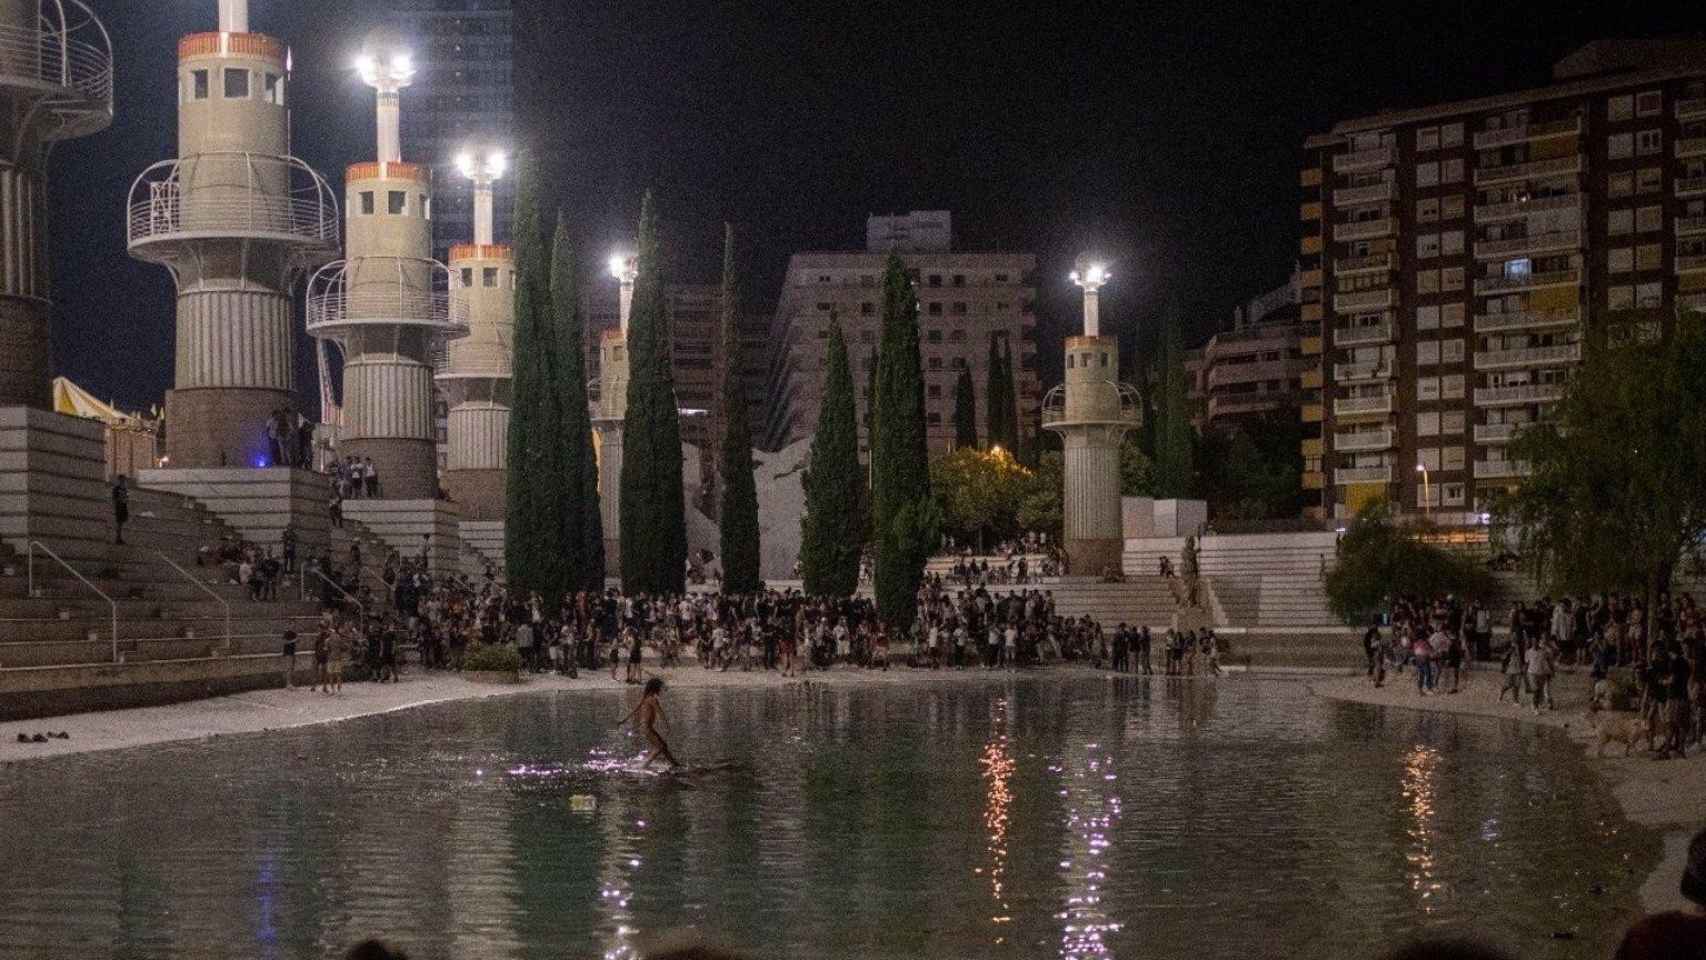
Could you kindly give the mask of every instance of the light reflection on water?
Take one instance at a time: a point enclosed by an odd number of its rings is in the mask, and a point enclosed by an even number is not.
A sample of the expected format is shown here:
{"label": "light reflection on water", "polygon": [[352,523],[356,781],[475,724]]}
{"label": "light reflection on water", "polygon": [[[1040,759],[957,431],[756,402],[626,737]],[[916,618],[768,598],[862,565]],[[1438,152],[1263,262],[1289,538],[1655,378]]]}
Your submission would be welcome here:
{"label": "light reflection on water", "polygon": [[1292,683],[1238,679],[1209,683],[1044,677],[908,688],[671,692],[672,745],[689,760],[731,759],[730,770],[689,778],[636,775],[637,740],[608,726],[623,711],[616,693],[535,696],[437,707],[320,728],[0,768],[0,958],[68,955],[325,957],[368,935],[382,935],[427,958],[630,957],[660,932],[685,929],[757,956],[1090,958],[1364,957],[1402,933],[1489,930],[1525,957],[1599,957],[1632,908],[1639,875],[1657,854],[1651,837],[1627,827],[1583,765],[1516,724],[1325,704]]}

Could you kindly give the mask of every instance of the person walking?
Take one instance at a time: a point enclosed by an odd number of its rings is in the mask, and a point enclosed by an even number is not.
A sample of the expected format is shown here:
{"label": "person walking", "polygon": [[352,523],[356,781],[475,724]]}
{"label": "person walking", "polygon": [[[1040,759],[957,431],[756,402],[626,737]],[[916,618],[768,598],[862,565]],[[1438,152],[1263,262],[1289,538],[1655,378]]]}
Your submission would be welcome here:
{"label": "person walking", "polygon": [[128,520],[129,511],[128,507],[129,495],[128,481],[126,475],[119,474],[111,490],[112,507],[115,526],[115,545],[124,545],[123,532],[124,527]]}
{"label": "person walking", "polygon": [[1540,714],[1543,703],[1548,710],[1553,708],[1550,685],[1555,670],[1553,653],[1549,642],[1542,638],[1535,641],[1527,652],[1526,670],[1533,699],[1533,710],[1536,715]]}

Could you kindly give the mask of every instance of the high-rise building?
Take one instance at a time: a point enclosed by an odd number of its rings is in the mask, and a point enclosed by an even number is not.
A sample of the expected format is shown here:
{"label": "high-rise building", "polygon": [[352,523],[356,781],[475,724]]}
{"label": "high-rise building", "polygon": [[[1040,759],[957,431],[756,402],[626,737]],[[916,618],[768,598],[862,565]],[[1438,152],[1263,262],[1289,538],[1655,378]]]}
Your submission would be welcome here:
{"label": "high-rise building", "polygon": [[1301,379],[1316,364],[1301,353],[1303,335],[1298,298],[1298,279],[1295,275],[1286,284],[1237,306],[1234,310],[1230,328],[1219,331],[1186,362],[1198,430],[1226,429],[1284,413],[1296,416],[1301,396]]}
{"label": "high-rise building", "polygon": [[1320,431],[1304,443],[1305,486],[1322,492],[1318,513],[1342,518],[1383,495],[1409,510],[1430,509],[1437,519],[1473,523],[1498,491],[1519,482],[1528,466],[1506,456],[1506,445],[1525,425],[1549,417],[1581,355],[1584,333],[1603,330],[1609,338],[1653,336],[1679,309],[1706,309],[1706,42],[1661,40],[1593,43],[1556,64],[1552,84],[1540,88],[1347,120],[1305,142],[1301,307],[1305,323],[1319,330],[1302,343],[1320,365],[1305,375],[1303,420]]}
{"label": "high-rise building", "polygon": [[[920,343],[924,369],[928,442],[934,452],[953,446],[955,382],[962,367],[972,369],[980,437],[987,432],[985,396],[990,338],[1010,346],[1019,401],[1021,429],[1033,436],[1041,399],[1036,359],[1035,255],[1026,253],[968,253],[943,250],[898,253],[912,277],[919,297]],[[831,316],[838,318],[846,338],[858,397],[862,449],[870,440],[864,434],[867,380],[880,338],[884,268],[889,254],[885,247],[859,252],[809,252],[792,255],[769,338],[770,367],[764,424],[754,432],[766,449],[777,449],[814,432],[825,379],[827,338]],[[886,235],[881,227],[867,226],[872,245]]]}
{"label": "high-rise building", "polygon": [[[512,54],[512,0],[391,0],[397,25],[411,41],[422,67],[413,85],[404,91],[402,139],[403,153],[444,170],[461,151],[510,147],[513,136]],[[447,262],[449,247],[474,235],[473,201],[467,190],[442,191],[434,208],[433,256]],[[513,204],[513,180],[499,180],[495,186],[495,243],[508,244]]]}

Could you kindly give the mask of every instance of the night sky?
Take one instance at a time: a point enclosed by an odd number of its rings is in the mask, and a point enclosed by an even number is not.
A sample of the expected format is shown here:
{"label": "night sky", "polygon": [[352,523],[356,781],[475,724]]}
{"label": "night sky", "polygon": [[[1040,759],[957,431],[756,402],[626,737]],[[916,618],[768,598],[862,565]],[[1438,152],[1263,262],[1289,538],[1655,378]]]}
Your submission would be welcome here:
{"label": "night sky", "polygon": [[[1042,337],[1051,341],[1076,317],[1076,296],[1063,277],[1079,250],[1098,250],[1113,262],[1117,281],[1103,292],[1103,321],[1130,334],[1175,303],[1194,342],[1225,322],[1234,303],[1284,282],[1298,240],[1297,171],[1303,137],[1351,116],[1544,84],[1553,60],[1593,38],[1702,31],[1706,14],[1584,3],[1130,3],[1118,4],[810,3],[516,0],[516,73],[519,135],[547,161],[552,195],[572,219],[592,264],[629,239],[643,189],[655,189],[666,224],[673,280],[715,281],[721,221],[737,221],[750,243],[749,308],[768,315],[791,251],[860,248],[867,213],[949,208],[961,250],[1034,250],[1040,258]],[[165,270],[130,260],[123,249],[123,198],[134,176],[175,151],[175,38],[213,25],[215,0],[94,0],[117,44],[118,119],[108,132],[60,147],[52,164],[57,368],[101,396],[140,406],[159,402],[172,377],[171,283]],[[371,95],[346,70],[376,0],[253,0],[252,26],[290,41],[295,51],[295,150],[338,187],[344,164],[372,156]],[[302,392],[314,395],[304,337]]]}

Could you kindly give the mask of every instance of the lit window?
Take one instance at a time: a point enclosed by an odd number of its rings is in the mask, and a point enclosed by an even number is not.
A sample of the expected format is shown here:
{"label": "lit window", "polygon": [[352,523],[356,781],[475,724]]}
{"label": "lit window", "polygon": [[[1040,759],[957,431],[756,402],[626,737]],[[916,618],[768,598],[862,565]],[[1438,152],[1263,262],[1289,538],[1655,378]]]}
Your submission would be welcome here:
{"label": "lit window", "polygon": [[1520,279],[1529,277],[1532,273],[1532,261],[1528,258],[1519,258],[1504,262],[1504,276],[1508,279]]}
{"label": "lit window", "polygon": [[226,68],[223,75],[223,94],[226,99],[247,99],[250,94],[249,72],[245,69]]}

